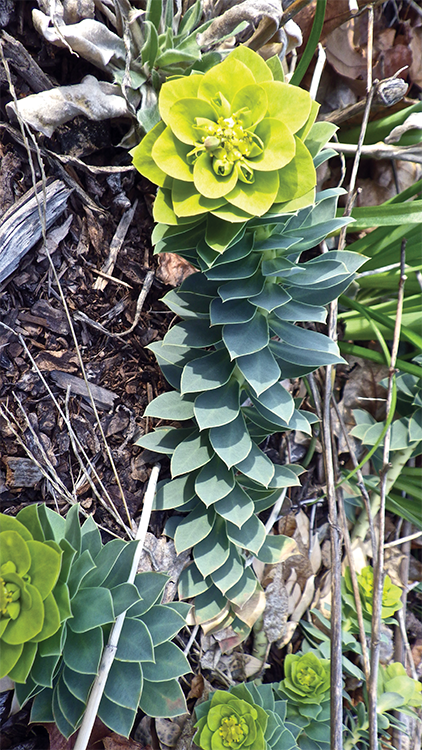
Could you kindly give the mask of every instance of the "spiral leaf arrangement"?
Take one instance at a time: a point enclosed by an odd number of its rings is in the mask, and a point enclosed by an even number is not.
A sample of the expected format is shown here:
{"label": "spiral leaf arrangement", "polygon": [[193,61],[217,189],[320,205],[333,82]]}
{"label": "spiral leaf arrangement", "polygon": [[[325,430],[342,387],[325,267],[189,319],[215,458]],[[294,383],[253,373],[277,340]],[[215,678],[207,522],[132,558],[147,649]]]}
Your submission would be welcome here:
{"label": "spiral leaf arrangement", "polygon": [[138,440],[140,446],[171,456],[171,480],[160,484],[154,508],[177,511],[166,524],[165,533],[174,538],[177,553],[193,548],[193,562],[182,574],[179,584],[179,598],[195,598],[195,617],[200,624],[218,618],[220,628],[230,624],[243,631],[242,608],[256,592],[257,580],[245,558],[254,556],[263,563],[277,563],[290,553],[290,541],[282,536],[267,535],[258,514],[272,506],[284,488],[298,486],[301,466],[274,464],[259,446],[273,433],[296,429],[310,435],[315,416],[302,410],[281,381],[302,376],[324,365],[344,362],[334,341],[310,328],[326,320],[326,306],[347,288],[364,259],[355,253],[333,251],[300,263],[302,254],[349,221],[335,216],[340,189],[327,190],[315,196],[315,167],[331,155],[330,149],[321,150],[333,133],[333,125],[314,122],[318,107],[304,91],[274,79],[271,66],[249,49],[239,48],[203,76],[198,74],[166,82],[158,100],[162,119],[133,152],[135,167],[160,186],[155,204],[156,227],[152,236],[156,253],[177,252],[198,270],[163,298],[168,307],[183,320],[169,330],[163,341],[149,345],[173,391],[162,394],[147,406],[146,416],[185,423],[183,427],[162,427]]}

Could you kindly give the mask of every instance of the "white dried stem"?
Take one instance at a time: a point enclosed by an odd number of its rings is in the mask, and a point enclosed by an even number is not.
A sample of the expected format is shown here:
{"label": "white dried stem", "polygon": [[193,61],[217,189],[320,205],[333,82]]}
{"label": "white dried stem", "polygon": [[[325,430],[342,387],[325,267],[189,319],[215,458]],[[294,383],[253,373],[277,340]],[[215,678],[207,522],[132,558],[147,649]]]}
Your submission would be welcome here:
{"label": "white dried stem", "polygon": [[[116,652],[126,613],[126,611],[117,617],[110,634],[108,643],[104,650],[98,673],[92,688],[79,732],[73,750],[86,750],[104,690],[107,680]],[[160,465],[156,464],[152,469],[143,503],[142,514],[135,538],[138,542],[127,583],[134,583],[148,528],[151,511],[160,469]]]}

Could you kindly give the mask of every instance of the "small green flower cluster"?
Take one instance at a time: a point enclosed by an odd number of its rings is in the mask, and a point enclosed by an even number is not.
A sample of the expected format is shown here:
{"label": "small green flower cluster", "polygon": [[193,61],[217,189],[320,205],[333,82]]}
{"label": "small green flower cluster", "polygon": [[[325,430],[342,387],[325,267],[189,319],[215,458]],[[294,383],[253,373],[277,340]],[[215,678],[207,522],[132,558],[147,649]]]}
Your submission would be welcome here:
{"label": "small green flower cluster", "polygon": [[[369,633],[371,626],[371,622],[373,606],[374,575],[372,566],[365,566],[357,577],[365,628]],[[358,633],[358,625],[356,613],[356,608],[350,572],[350,568],[346,568],[342,584],[342,593],[344,614],[346,619],[346,627],[353,632]],[[402,607],[401,601],[402,589],[398,586],[393,584],[389,576],[385,575],[383,587],[381,616],[384,621],[388,621],[396,611]]]}
{"label": "small green flower cluster", "polygon": [[157,222],[173,225],[195,222],[209,215],[232,223],[243,222],[272,210],[280,211],[292,200],[301,199],[303,206],[313,202],[316,176],[312,155],[304,142],[316,117],[318,107],[307,92],[299,88],[274,79],[271,69],[258,54],[246,47],[238,47],[223,61],[202,75],[198,73],[169,80],[162,86],[159,97],[160,121],[132,152],[135,168],[160,187],[154,207],[154,217]]}

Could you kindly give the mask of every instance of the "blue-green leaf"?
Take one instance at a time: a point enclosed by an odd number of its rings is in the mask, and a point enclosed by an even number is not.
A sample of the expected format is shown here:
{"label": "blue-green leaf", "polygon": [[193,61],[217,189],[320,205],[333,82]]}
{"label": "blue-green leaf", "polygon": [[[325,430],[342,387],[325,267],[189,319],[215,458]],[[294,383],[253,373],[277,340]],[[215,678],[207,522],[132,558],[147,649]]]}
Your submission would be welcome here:
{"label": "blue-green leaf", "polygon": [[92,630],[81,634],[68,630],[63,652],[63,659],[65,664],[72,670],[78,673],[85,674],[96,674],[99,665],[103,647],[103,630],[99,627]]}
{"label": "blue-green leaf", "polygon": [[229,542],[226,535],[224,520],[217,517],[211,532],[204,540],[194,546],[193,551],[193,556],[197,567],[205,578],[215,571],[221,564],[225,562],[229,554]]}
{"label": "blue-green leaf", "polygon": [[174,644],[170,642],[165,642],[154,649],[156,660],[155,664],[143,664],[142,666],[144,677],[150,683],[155,683],[176,678],[190,672],[190,666],[188,661],[181,650]]}
{"label": "blue-green leaf", "polygon": [[201,499],[207,506],[219,500],[224,497],[233,489],[235,481],[233,470],[227,468],[226,464],[215,454],[212,459],[201,469],[195,481],[195,491]]}
{"label": "blue-green leaf", "polygon": [[200,434],[196,431],[178,445],[173,454],[171,461],[171,469],[172,477],[191,472],[207,463],[212,458],[212,452],[209,443],[207,433]]}
{"label": "blue-green leaf", "polygon": [[230,325],[232,324],[228,324],[223,327],[223,340],[230,354],[231,359],[248,355],[259,351],[267,346],[269,338],[268,322],[266,316],[257,311],[253,319],[247,323]]}
{"label": "blue-green leaf", "polygon": [[254,306],[244,299],[240,299],[230,300],[226,302],[217,297],[212,302],[210,308],[210,318],[212,326],[220,324],[236,324],[245,323],[252,319],[255,314],[256,310]]}
{"label": "blue-green leaf", "polygon": [[234,489],[225,497],[214,504],[215,511],[226,520],[241,528],[246,521],[254,514],[254,505],[251,499],[245,491],[236,483]]}
{"label": "blue-green leaf", "polygon": [[187,364],[184,368],[181,381],[181,389],[183,394],[188,393],[202,392],[206,390],[213,390],[228,382],[234,369],[235,363],[231,361],[225,350],[218,350],[203,357],[201,357]]}
{"label": "blue-green leaf", "polygon": [[187,710],[184,695],[177,680],[170,680],[162,682],[150,682],[145,680],[142,694],[139,706],[144,713],[148,716],[157,718],[164,717],[170,718],[184,714]]}
{"label": "blue-green leaf", "polygon": [[[247,567],[238,582],[230,589],[226,593],[227,598],[234,604],[239,607],[242,607],[253,595],[256,589],[257,581],[251,568]],[[238,611],[238,616],[242,616]]]}
{"label": "blue-green leaf", "polygon": [[179,578],[178,585],[178,594],[180,599],[187,599],[198,596],[208,590],[210,584],[205,581],[202,575],[194,563],[193,563],[183,570]]}
{"label": "blue-green leaf", "polygon": [[113,606],[113,601],[109,589],[98,587],[87,587],[80,590],[72,600],[72,609],[73,617],[68,620],[68,624],[71,630],[76,633],[84,633],[98,627],[114,621],[115,617]]}
{"label": "blue-green leaf", "polygon": [[186,429],[170,427],[171,428],[158,428],[153,432],[142,436],[134,443],[154,452],[162,453],[168,455],[172,455],[179,444],[181,442],[192,433],[193,429],[194,428]]}
{"label": "blue-green leaf", "polygon": [[225,462],[228,468],[230,468],[246,458],[250,451],[252,446],[252,442],[246,427],[243,416],[240,412],[234,421],[222,427],[217,427],[210,429],[209,434],[210,443],[219,457]]}
{"label": "blue-green leaf", "polygon": [[227,521],[227,534],[230,540],[239,547],[257,554],[265,540],[266,536],[265,528],[261,521],[253,514],[243,525],[240,529],[235,525]]}
{"label": "blue-green leaf", "polygon": [[211,576],[213,582],[223,594],[237,583],[243,575],[244,568],[244,564],[235,546],[231,544],[228,557],[224,564],[213,572]]}
{"label": "blue-green leaf", "polygon": [[144,417],[148,416],[156,418],[181,421],[193,418],[193,401],[181,396],[177,391],[171,391],[160,395],[148,404],[144,412]]}
{"label": "blue-green leaf", "polygon": [[267,487],[274,474],[274,466],[271,460],[253,443],[252,444],[251,450],[246,459],[239,463],[236,467],[241,473],[253,479],[266,487]]}
{"label": "blue-green leaf", "polygon": [[258,396],[278,381],[281,375],[280,369],[269,347],[266,348],[256,353],[241,357],[236,360],[236,364],[247,381],[253,388]]}
{"label": "blue-green leaf", "polygon": [[194,413],[200,430],[224,425],[232,421],[239,414],[240,408],[240,393],[238,381],[231,379],[228,383],[216,389],[199,394],[196,398],[194,406]]}
{"label": "blue-green leaf", "polygon": [[138,619],[131,617],[126,617],[124,621],[115,658],[116,659],[123,662],[155,662],[153,643],[150,632],[144,622]]}
{"label": "blue-green leaf", "polygon": [[166,510],[180,507],[187,503],[195,497],[195,474],[190,473],[184,476],[178,477],[170,481],[166,481],[158,486],[156,496],[154,502],[154,510]]}
{"label": "blue-green leaf", "polygon": [[178,554],[192,547],[206,537],[211,531],[214,524],[215,517],[215,513],[212,507],[205,509],[200,503],[197,508],[179,521],[175,535],[175,547]]}
{"label": "blue-green leaf", "polygon": [[153,640],[154,648],[164,642],[172,639],[186,623],[184,618],[178,612],[167,606],[163,605],[156,605],[143,616],[142,620],[147,626]]}

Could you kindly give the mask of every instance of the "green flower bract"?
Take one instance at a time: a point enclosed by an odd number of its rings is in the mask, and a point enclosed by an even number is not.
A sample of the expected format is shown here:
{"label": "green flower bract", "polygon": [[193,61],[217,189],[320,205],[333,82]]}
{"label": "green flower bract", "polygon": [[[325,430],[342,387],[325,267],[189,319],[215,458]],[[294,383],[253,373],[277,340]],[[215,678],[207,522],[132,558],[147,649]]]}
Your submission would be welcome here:
{"label": "green flower bract", "polygon": [[330,665],[329,660],[319,659],[312,651],[304,654],[290,654],[286,656],[284,664],[285,678],[279,685],[279,690],[293,702],[297,704],[319,704],[325,699],[330,687]]}
{"label": "green flower bract", "polygon": [[[357,577],[358,584],[362,605],[363,616],[367,619],[372,618],[374,577],[372,566],[366,566]],[[382,599],[382,606],[381,615],[383,619],[389,618],[398,610],[402,607],[401,599],[402,591],[400,587],[393,584],[389,576],[387,574],[384,579]],[[353,590],[349,567],[345,571],[343,587],[345,600],[353,610],[354,607]]]}
{"label": "green flower bract", "polygon": [[265,750],[267,745],[264,737],[267,721],[267,713],[258,706],[241,699],[226,691],[216,691],[213,695],[207,712],[196,724],[197,732],[194,738],[195,744],[203,750],[221,750],[228,748],[235,750],[242,748],[253,750]]}
{"label": "green flower bract", "polygon": [[420,682],[408,676],[402,663],[395,662],[385,667],[380,666],[379,681],[379,693],[396,693],[403,698],[403,706],[408,706],[414,708],[420,708],[422,705],[422,686]]}
{"label": "green flower bract", "polygon": [[318,108],[306,91],[274,79],[270,69],[258,54],[245,47],[238,47],[226,59],[203,75],[196,74],[167,81],[162,87],[159,98],[161,120],[132,152],[135,167],[145,176],[160,187],[154,207],[154,220],[167,224],[189,223],[198,220],[207,214],[229,222],[243,222],[254,216],[261,216],[271,209],[280,210],[289,202],[302,198],[306,204],[312,203],[316,179],[312,156],[303,142],[315,118]]}
{"label": "green flower bract", "polygon": [[30,532],[20,521],[15,518],[0,514],[0,638],[1,660],[0,677],[8,675],[17,682],[24,682],[31,667],[37,650],[37,644],[53,635],[60,628],[60,615],[53,591],[59,575],[61,566],[61,549],[53,542],[47,543],[35,540]]}

